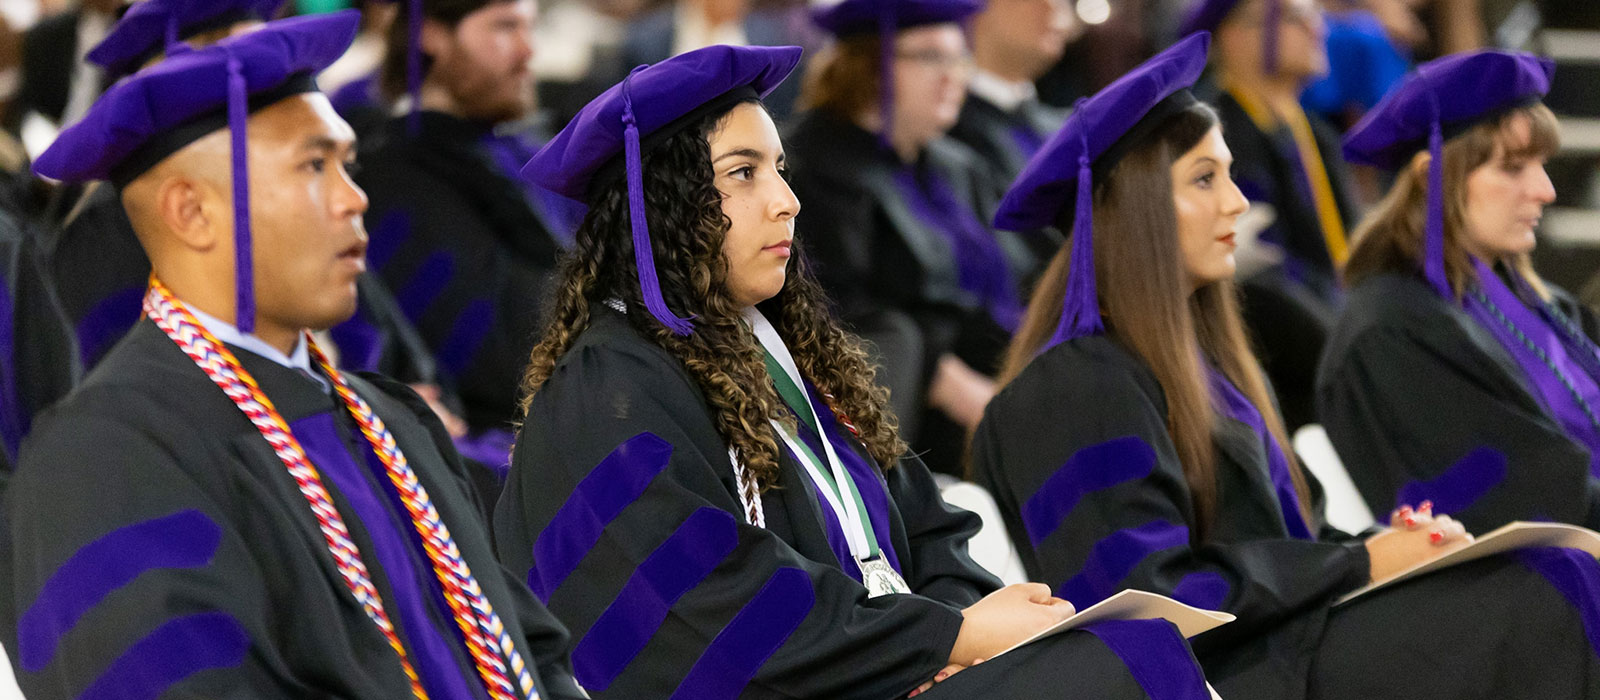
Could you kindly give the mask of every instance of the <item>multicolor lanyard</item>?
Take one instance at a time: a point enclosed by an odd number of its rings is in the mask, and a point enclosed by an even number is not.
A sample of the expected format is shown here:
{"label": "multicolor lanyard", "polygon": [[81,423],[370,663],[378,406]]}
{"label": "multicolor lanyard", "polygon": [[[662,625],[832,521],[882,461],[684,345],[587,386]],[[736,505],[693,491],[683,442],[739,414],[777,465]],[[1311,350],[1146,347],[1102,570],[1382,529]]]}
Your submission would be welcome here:
{"label": "multicolor lanyard", "polygon": [[[383,606],[358,549],[328,493],[320,475],[273,404],[228,348],[214,336],[154,277],[144,303],[144,312],[235,403],[273,448],[308,503],[347,587],[398,655],[415,699],[424,700],[428,697]],[[529,670],[457,548],[450,533],[384,423],[350,387],[307,334],[308,347],[385,468],[419,535],[455,620],[491,697],[495,700],[539,699]],[[508,676],[507,659],[518,684],[514,687]]]}

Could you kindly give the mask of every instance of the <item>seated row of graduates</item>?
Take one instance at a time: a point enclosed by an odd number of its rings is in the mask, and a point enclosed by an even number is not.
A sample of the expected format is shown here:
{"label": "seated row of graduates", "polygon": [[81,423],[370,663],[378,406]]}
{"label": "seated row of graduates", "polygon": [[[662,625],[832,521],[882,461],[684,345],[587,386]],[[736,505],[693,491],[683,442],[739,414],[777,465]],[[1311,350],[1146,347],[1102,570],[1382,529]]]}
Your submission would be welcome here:
{"label": "seated row of graduates", "polygon": [[[143,319],[77,392],[41,420],[4,499],[7,639],[29,697],[63,697],[131,689],[142,694],[380,697],[583,697],[651,698],[822,697],[1207,697],[1202,671],[1226,697],[1598,696],[1594,559],[1555,549],[1479,561],[1332,609],[1335,596],[1465,542],[1463,527],[1423,506],[1394,514],[1393,528],[1358,540],[1320,528],[1312,484],[1295,463],[1230,301],[1231,225],[1244,208],[1214,114],[1186,92],[1204,66],[1207,36],[1192,35],[1083,104],[1008,192],[1000,223],[1028,228],[1058,222],[1072,233],[1033,300],[1013,354],[1017,376],[991,408],[975,444],[976,473],[995,491],[1032,572],[1080,607],[1129,586],[1236,613],[1239,621],[1187,644],[1165,621],[1103,623],[979,663],[1071,612],[1039,583],[1002,588],[965,554],[977,518],[944,505],[925,466],[907,453],[859,342],[832,319],[791,228],[802,207],[783,179],[783,145],[758,99],[793,70],[799,49],[710,47],[638,71],[593,102],[523,169],[535,183],[590,205],[561,278],[553,318],[528,367],[526,412],[509,479],[488,530],[447,437],[423,401],[401,384],[334,371],[305,334],[353,311],[365,200],[343,172],[352,136],[305,77],[338,57],[354,34],[354,17],[339,14],[284,22],[170,59],[119,84],[36,165],[58,180],[113,179],[156,270]],[[1469,122],[1548,89],[1548,69],[1525,57],[1482,53],[1458,68],[1465,76],[1500,70],[1514,94],[1445,112]],[[1416,120],[1395,113],[1373,139],[1409,148]],[[839,21],[876,26],[870,0],[839,4]]]}

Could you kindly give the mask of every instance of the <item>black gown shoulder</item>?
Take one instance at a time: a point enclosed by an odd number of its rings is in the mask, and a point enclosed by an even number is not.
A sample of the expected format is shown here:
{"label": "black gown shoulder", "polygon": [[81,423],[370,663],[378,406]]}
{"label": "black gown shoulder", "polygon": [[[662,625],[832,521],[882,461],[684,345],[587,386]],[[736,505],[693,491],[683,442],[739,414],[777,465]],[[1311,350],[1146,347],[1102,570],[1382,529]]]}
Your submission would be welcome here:
{"label": "black gown shoulder", "polygon": [[7,467],[0,474],[0,485],[9,473],[22,440],[29,432],[36,416],[69,392],[81,376],[76,343],[70,323],[46,269],[45,252],[38,230],[20,219],[0,211],[0,466]]}
{"label": "black gown shoulder", "polygon": [[368,260],[433,352],[440,375],[462,398],[468,422],[476,428],[506,427],[514,419],[522,370],[534,342],[561,248],[529,204],[519,186],[492,163],[480,144],[490,128],[437,113],[423,112],[419,136],[410,137],[404,116],[389,121],[360,156],[362,168],[356,179],[371,199],[365,218],[370,241]]}
{"label": "black gown shoulder", "polygon": [[[0,564],[0,614],[21,687],[32,698],[67,698],[108,689],[188,697],[228,697],[247,687],[252,697],[396,698],[410,696],[410,687],[393,650],[347,589],[305,499],[273,450],[246,417],[147,319],[137,324],[69,398],[47,413],[25,445],[17,475],[0,506],[6,537]],[[493,603],[547,697],[582,698],[571,680],[565,654],[565,631],[494,558],[481,509],[437,418],[402,385],[350,376],[351,385],[386,423],[488,598]],[[305,376],[237,348],[236,353],[289,423],[335,410],[333,399]],[[372,550],[366,526],[352,515],[346,494],[324,482],[365,559]],[[378,593],[388,598],[391,582],[374,569]]]}
{"label": "black gown shoulder", "polygon": [[991,172],[994,183],[1002,195],[1039,147],[1065,123],[1067,112],[1035,101],[1025,103],[1013,111],[1008,111],[969,91],[957,121],[950,131],[950,136],[964,144],[980,156]]}
{"label": "black gown shoulder", "polygon": [[[1569,438],[1537,398],[1519,366],[1494,337],[1459,306],[1443,300],[1416,274],[1390,273],[1371,277],[1353,289],[1318,372],[1318,412],[1350,475],[1374,512],[1386,512],[1406,501],[1428,499],[1475,531],[1486,531],[1515,520],[1552,520],[1600,528],[1600,480],[1591,475],[1589,450]],[[1592,330],[1594,316],[1582,310],[1564,291],[1556,290],[1557,303]]]}
{"label": "black gown shoulder", "polygon": [[49,260],[51,277],[76,336],[82,365],[91,369],[140,318],[142,300],[151,272],[150,263],[123,208],[117,190],[108,184],[100,183],[87,186],[54,233]]}
{"label": "black gown shoulder", "polygon": [[[1600,572],[1595,560],[1560,549],[1519,557],[1493,557],[1382,591],[1338,608],[1334,599],[1368,582],[1370,564],[1364,543],[1312,521],[1310,540],[1292,537],[1273,487],[1263,440],[1246,424],[1220,415],[1212,432],[1217,501],[1211,523],[1197,521],[1191,488],[1166,427],[1164,398],[1152,372],[1126,348],[1104,335],[1070,340],[1043,352],[993,400],[973,441],[975,479],[993,492],[1026,568],[1081,608],[1127,588],[1162,593],[1192,605],[1231,612],[1238,620],[1193,639],[1197,656],[1222,695],[1231,698],[1402,698],[1431,689],[1444,696],[1517,695],[1536,685],[1553,696],[1581,698],[1600,689],[1600,659],[1583,641],[1600,622],[1574,622],[1574,607],[1584,616],[1600,587],[1576,582],[1580,571]],[[1551,681],[1539,644],[1513,655],[1508,644],[1543,627],[1554,631],[1547,642],[1561,655],[1565,678]],[[1451,629],[1434,643],[1410,644],[1399,630]],[[1462,623],[1463,609],[1481,610],[1484,616]],[[1514,612],[1502,599],[1527,603]]]}

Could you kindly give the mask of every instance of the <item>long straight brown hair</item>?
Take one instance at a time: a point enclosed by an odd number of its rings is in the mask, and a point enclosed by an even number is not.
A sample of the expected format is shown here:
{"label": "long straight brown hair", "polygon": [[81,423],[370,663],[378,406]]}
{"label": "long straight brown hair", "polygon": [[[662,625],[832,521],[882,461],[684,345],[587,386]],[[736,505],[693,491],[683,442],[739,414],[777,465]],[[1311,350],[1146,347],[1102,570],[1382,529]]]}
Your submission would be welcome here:
{"label": "long straight brown hair", "polygon": [[[1476,125],[1445,142],[1443,149],[1444,234],[1445,274],[1458,299],[1475,276],[1464,241],[1465,233],[1466,180],[1474,170],[1490,162],[1498,152],[1503,160],[1548,158],[1559,149],[1559,130],[1555,115],[1543,104],[1534,103]],[[1351,254],[1345,269],[1345,280],[1353,286],[1368,278],[1386,272],[1416,272],[1422,267],[1427,193],[1427,162],[1422,152],[1401,170],[1386,196],[1362,221],[1354,233]],[[1532,268],[1528,255],[1521,255],[1507,261],[1547,300],[1549,292]],[[1527,142],[1513,143],[1514,123],[1526,118],[1530,133]]]}
{"label": "long straight brown hair", "polygon": [[[1165,119],[1142,144],[1133,147],[1104,177],[1097,174],[1093,197],[1095,276],[1107,335],[1134,353],[1153,372],[1165,396],[1167,428],[1181,460],[1197,516],[1197,536],[1204,541],[1214,520],[1217,500],[1216,457],[1212,434],[1216,416],[1203,357],[1211,359],[1260,411],[1274,440],[1288,457],[1290,472],[1307,523],[1312,523],[1306,481],[1292,450],[1242,323],[1234,284],[1226,279],[1191,292],[1176,234],[1177,224],[1170,166],[1220,124],[1214,110],[1199,103]],[[1059,322],[1070,264],[1070,241],[1062,245],[1038,283],[1021,326],[1009,348],[1001,377],[1003,384],[1013,380],[1051,340]],[[1071,231],[1071,210],[1062,214],[1061,230]]]}

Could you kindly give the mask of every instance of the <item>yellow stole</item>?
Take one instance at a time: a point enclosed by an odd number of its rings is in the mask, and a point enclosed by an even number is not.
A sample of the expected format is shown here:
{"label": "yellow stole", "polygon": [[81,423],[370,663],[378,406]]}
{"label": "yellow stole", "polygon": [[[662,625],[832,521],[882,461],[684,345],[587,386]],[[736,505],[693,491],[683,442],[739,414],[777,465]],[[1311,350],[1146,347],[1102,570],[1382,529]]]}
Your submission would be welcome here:
{"label": "yellow stole", "polygon": [[1273,132],[1281,125],[1286,125],[1295,144],[1320,225],[1327,250],[1335,268],[1341,268],[1348,256],[1347,234],[1333,191],[1331,180],[1316,142],[1309,120],[1297,103],[1285,114],[1277,114],[1252,93],[1225,82],[1222,87],[1242,108],[1259,129],[1269,134]]}

